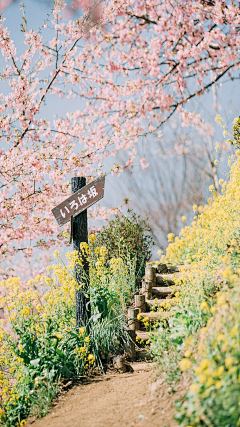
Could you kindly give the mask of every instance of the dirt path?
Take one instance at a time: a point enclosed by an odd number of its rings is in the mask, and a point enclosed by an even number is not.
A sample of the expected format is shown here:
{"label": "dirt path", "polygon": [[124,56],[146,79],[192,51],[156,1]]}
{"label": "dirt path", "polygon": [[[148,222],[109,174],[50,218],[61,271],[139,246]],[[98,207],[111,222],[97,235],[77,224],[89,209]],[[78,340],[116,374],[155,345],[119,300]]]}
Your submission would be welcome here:
{"label": "dirt path", "polygon": [[172,395],[168,394],[169,388],[160,377],[154,382],[155,373],[146,362],[142,362],[133,364],[134,372],[124,373],[110,373],[104,376],[99,376],[91,380],[86,384],[82,384],[74,387],[59,399],[57,404],[51,413],[44,418],[26,425],[36,427],[148,427],[175,427],[177,424],[173,417],[175,412],[174,407],[174,402],[176,398],[176,394]]}

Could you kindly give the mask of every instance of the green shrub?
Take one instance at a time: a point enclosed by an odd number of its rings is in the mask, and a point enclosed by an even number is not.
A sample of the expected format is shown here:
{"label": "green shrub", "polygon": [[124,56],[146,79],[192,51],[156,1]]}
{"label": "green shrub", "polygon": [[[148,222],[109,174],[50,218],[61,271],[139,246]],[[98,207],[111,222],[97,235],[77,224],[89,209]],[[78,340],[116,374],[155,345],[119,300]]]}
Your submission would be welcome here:
{"label": "green shrub", "polygon": [[150,228],[146,220],[141,219],[140,216],[135,214],[132,210],[128,210],[128,215],[117,215],[115,219],[109,221],[108,225],[104,226],[99,232],[96,232],[96,240],[95,244],[98,246],[106,246],[108,253],[108,259],[118,257],[132,260],[130,261],[136,260],[136,278],[141,278],[144,274],[145,265],[149,260],[151,256],[151,248],[153,244],[153,238],[149,235]]}

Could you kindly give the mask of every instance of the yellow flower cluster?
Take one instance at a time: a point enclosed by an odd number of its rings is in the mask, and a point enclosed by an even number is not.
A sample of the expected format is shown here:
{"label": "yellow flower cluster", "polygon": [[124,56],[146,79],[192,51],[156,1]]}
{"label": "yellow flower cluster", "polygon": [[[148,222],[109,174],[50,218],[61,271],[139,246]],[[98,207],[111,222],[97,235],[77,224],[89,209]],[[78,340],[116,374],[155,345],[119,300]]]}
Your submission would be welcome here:
{"label": "yellow flower cluster", "polygon": [[[228,160],[231,162],[230,179],[228,183],[220,180],[222,191],[221,195],[216,196],[213,185],[209,189],[212,193],[212,197],[205,207],[193,206],[193,210],[198,214],[190,226],[183,228],[178,237],[169,236],[170,243],[165,254],[159,262],[172,265],[181,264],[182,277],[176,280],[176,285],[182,289],[171,301],[173,313],[177,311],[179,322],[182,318],[182,325],[186,325],[189,321],[190,326],[185,328],[185,340],[182,345],[184,356],[178,365],[182,372],[191,369],[194,373],[194,380],[183,404],[178,418],[182,427],[205,425],[224,425],[224,420],[228,418],[228,425],[240,425],[240,413],[238,399],[240,392],[240,375],[239,370],[240,350],[240,208],[240,160],[239,151]],[[197,336],[187,336],[193,325],[193,321],[202,326],[199,335],[199,341],[197,346]],[[166,339],[171,341],[171,330]]]}
{"label": "yellow flower cluster", "polygon": [[[230,180],[228,185],[223,187],[223,192],[220,196],[216,197],[209,201],[209,204],[204,207],[201,214],[192,226],[188,226],[182,229],[179,236],[168,246],[166,256],[162,258],[162,262],[165,261],[172,264],[180,263],[184,262],[189,263],[202,261],[210,263],[214,266],[216,262],[213,256],[225,255],[226,245],[234,239],[236,239],[240,224],[239,208],[240,202],[240,157],[235,155],[235,161],[232,166],[230,173]],[[174,236],[171,234],[168,239],[172,240]]]}
{"label": "yellow flower cluster", "polygon": [[[106,318],[105,325],[110,329],[117,318],[121,328],[127,303],[130,299],[135,281],[135,261],[125,260],[119,257],[108,259],[108,249],[104,246],[97,247],[95,234],[89,234],[89,245],[84,242],[80,244],[80,251],[67,252],[64,260],[59,250],[55,250],[53,254],[55,259],[52,265],[48,266],[45,275],[38,275],[26,283],[18,277],[12,277],[5,281],[0,282],[0,307],[3,307],[6,318],[6,325],[0,319],[0,421],[9,416],[13,417],[11,408],[15,406],[21,408],[16,415],[18,422],[13,425],[23,426],[25,421],[21,419],[22,413],[26,414],[32,397],[28,383],[27,369],[34,369],[38,372],[40,363],[46,368],[39,355],[44,354],[39,351],[37,356],[36,348],[42,350],[41,344],[45,349],[49,343],[53,361],[62,358],[59,364],[68,370],[68,361],[70,368],[69,372],[79,375],[93,366],[95,362],[95,355],[99,363],[99,354],[103,351],[103,346],[98,343],[103,338],[94,335],[94,348],[90,330],[88,337],[86,328],[80,327],[76,334],[75,303],[75,291],[80,288],[86,293],[86,281],[85,263],[89,262],[89,274],[90,282],[87,290],[91,302],[92,314],[100,316],[101,320]],[[39,380],[41,374],[37,373],[31,386],[36,388],[34,394],[43,383]],[[21,386],[26,388],[24,398]],[[75,280],[76,269],[78,274],[78,281]],[[54,370],[58,373],[58,365]],[[64,232],[64,237],[69,237]],[[110,317],[112,322],[107,322]]]}
{"label": "yellow flower cluster", "polygon": [[[11,405],[16,405],[21,396],[21,391],[19,387],[24,380],[24,360],[21,356],[25,350],[22,344],[17,345],[19,357],[16,356],[16,351],[13,351],[14,345],[10,345],[13,339],[12,332],[8,332],[10,328],[14,331],[15,327],[26,328],[26,335],[32,334],[32,339],[41,340],[46,332],[48,318],[55,326],[55,335],[60,343],[67,331],[75,330],[75,289],[77,285],[74,276],[74,266],[79,259],[77,250],[66,254],[67,264],[62,263],[61,256],[59,251],[54,251],[54,255],[58,262],[46,268],[49,275],[43,276],[38,275],[33,279],[31,279],[26,283],[18,277],[12,277],[4,281],[0,282],[0,306],[4,308],[6,321],[0,320],[0,388],[1,392],[0,415],[0,419],[4,416],[7,409]],[[80,357],[82,366],[92,366],[95,360],[94,355],[90,353],[90,338],[85,335],[85,328],[80,328],[79,335],[84,343],[82,347],[76,349],[76,356]],[[19,426],[23,426],[25,421],[21,421]],[[85,245],[83,250],[88,251]]]}
{"label": "yellow flower cluster", "polygon": [[[240,417],[239,410],[240,377],[239,368],[240,346],[240,277],[237,285],[227,295],[219,294],[217,300],[217,305],[215,318],[211,320],[200,335],[200,341],[198,347],[198,354],[197,359],[200,355],[200,362],[194,370],[195,374],[194,380],[190,387],[184,407],[185,407],[184,421],[187,425],[191,419],[191,425],[198,427],[200,422],[213,422],[212,413],[217,425],[229,417],[233,417],[229,425],[238,425]],[[222,418],[216,420],[218,413],[216,407],[221,408]],[[208,400],[211,395],[211,402],[215,402],[213,408]],[[188,357],[192,356],[189,352]],[[185,427],[185,423],[181,424]]]}

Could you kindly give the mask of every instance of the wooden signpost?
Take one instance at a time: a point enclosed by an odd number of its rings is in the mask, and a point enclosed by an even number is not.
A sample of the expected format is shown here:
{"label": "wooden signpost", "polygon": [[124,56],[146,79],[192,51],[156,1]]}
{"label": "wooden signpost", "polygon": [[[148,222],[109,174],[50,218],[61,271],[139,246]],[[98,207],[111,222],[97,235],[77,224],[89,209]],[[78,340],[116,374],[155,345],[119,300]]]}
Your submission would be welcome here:
{"label": "wooden signpost", "polygon": [[[57,206],[51,210],[56,219],[59,225],[61,226],[68,222],[72,218],[70,217],[75,217],[102,198],[104,194],[105,176],[103,176],[96,179],[90,183],[86,185],[86,178],[79,177],[75,177],[71,179],[72,187],[72,195]],[[83,187],[79,186],[85,183]]]}
{"label": "wooden signpost", "polygon": [[76,327],[85,326],[91,314],[89,296],[88,297],[89,279],[89,267],[86,255],[80,248],[80,242],[88,242],[87,209],[89,207],[104,197],[105,176],[103,176],[98,178],[86,185],[86,178],[82,177],[74,177],[71,179],[72,195],[53,209],[52,212],[60,226],[61,226],[71,220],[71,231],[73,242],[73,249],[79,251],[79,256],[83,261],[83,267],[81,271],[77,265],[75,267],[75,278],[80,288],[75,290],[76,310]]}

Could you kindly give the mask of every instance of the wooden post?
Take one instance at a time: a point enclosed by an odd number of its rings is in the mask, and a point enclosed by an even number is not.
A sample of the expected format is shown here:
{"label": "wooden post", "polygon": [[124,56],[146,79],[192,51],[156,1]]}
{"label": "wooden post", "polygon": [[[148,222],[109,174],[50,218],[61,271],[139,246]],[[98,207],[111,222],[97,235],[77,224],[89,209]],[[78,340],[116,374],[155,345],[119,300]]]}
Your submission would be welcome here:
{"label": "wooden post", "polygon": [[135,331],[136,330],[138,330],[140,326],[139,323],[139,319],[138,321],[137,316],[139,312],[139,308],[131,307],[129,308],[128,309],[128,328]]}
{"label": "wooden post", "polygon": [[113,363],[116,368],[117,369],[122,372],[125,373],[127,371],[125,361],[125,357],[120,355],[117,356],[113,358]]}
{"label": "wooden post", "polygon": [[146,312],[146,308],[145,295],[135,295],[135,305],[138,309],[139,307],[139,311],[140,313],[142,312]]}
{"label": "wooden post", "polygon": [[145,268],[145,280],[147,281],[156,282],[156,268],[155,268],[151,265],[147,264]]}
{"label": "wooden post", "polygon": [[128,333],[130,338],[128,342],[124,344],[125,351],[126,355],[130,360],[134,361],[136,358],[136,349],[135,345],[136,339],[136,334],[135,330],[128,329]]}
{"label": "wooden post", "polygon": [[[87,209],[81,213],[73,218],[72,225],[73,249],[78,251],[80,256],[83,260],[83,272],[80,271],[79,267],[75,266],[75,276],[76,282],[83,288],[75,290],[76,312],[76,325],[77,329],[81,326],[86,326],[86,325],[91,314],[90,307],[90,300],[87,294],[89,291],[89,265],[85,254],[80,249],[80,243],[84,242],[88,243],[87,211]],[[74,193],[86,185],[86,177],[73,177],[71,180],[72,193]]]}
{"label": "wooden post", "polygon": [[142,294],[146,296],[144,297],[148,300],[152,298],[152,293],[153,285],[155,285],[155,282],[149,281],[147,281],[143,279],[142,284]]}

